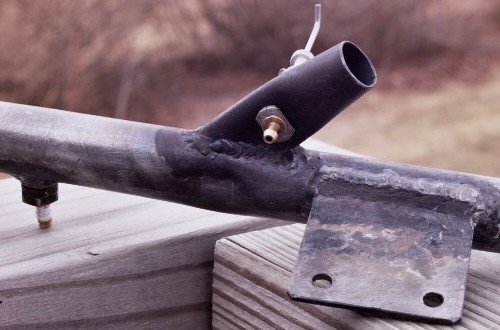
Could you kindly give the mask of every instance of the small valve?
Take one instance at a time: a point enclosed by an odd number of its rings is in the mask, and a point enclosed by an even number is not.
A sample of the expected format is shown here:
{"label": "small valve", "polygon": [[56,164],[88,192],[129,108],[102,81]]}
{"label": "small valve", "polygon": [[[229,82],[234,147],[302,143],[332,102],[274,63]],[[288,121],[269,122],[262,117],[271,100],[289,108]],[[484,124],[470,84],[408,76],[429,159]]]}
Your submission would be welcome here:
{"label": "small valve", "polygon": [[287,141],[292,137],[295,131],[293,127],[278,107],[273,105],[262,108],[256,116],[256,120],[262,130],[262,135],[264,143],[270,144],[279,143]]}
{"label": "small valve", "polygon": [[277,141],[281,133],[286,132],[287,128],[286,124],[284,123],[282,119],[274,115],[270,115],[272,116],[266,117],[263,121],[262,125],[263,131],[263,139],[265,143],[271,144]]}
{"label": "small valve", "polygon": [[281,69],[279,73],[281,74],[290,68],[300,65],[313,58],[315,56],[310,52],[316,39],[320,28],[321,20],[321,5],[316,3],[315,8],[315,12],[313,29],[310,35],[306,45],[304,49],[300,49],[294,52],[291,57],[290,62],[290,67],[286,69]]}
{"label": "small valve", "polygon": [[58,200],[58,184],[47,184],[40,186],[30,186],[23,182],[22,187],[22,199],[24,203],[31,205],[36,207],[36,217],[40,228],[45,229],[51,227],[52,223],[52,213],[50,205],[51,204]]}

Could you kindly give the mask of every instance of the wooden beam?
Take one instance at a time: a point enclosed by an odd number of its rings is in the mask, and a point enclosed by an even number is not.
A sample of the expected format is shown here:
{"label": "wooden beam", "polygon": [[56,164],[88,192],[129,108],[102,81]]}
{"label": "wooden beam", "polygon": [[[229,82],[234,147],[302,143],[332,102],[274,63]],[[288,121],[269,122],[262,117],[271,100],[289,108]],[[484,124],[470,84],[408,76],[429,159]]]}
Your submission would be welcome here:
{"label": "wooden beam", "polygon": [[387,318],[377,318],[367,313],[291,301],[286,292],[305,226],[301,224],[296,224],[240,234],[225,238],[217,242],[215,250],[215,257],[213,291],[213,313],[212,324],[215,329],[371,329],[500,329],[500,255],[473,250],[470,265],[463,318],[459,323],[453,326],[445,326],[404,321]]}
{"label": "wooden beam", "polygon": [[167,328],[200,329],[209,328],[211,321],[211,289],[214,245],[217,239],[236,233],[285,224],[280,221],[229,215],[133,196],[67,185],[60,185],[60,201],[53,204],[54,226],[46,231],[38,228],[33,207],[21,203],[20,183],[13,179],[0,180],[0,317],[0,328],[27,329],[62,329],[85,328],[114,329],[163,329]]}

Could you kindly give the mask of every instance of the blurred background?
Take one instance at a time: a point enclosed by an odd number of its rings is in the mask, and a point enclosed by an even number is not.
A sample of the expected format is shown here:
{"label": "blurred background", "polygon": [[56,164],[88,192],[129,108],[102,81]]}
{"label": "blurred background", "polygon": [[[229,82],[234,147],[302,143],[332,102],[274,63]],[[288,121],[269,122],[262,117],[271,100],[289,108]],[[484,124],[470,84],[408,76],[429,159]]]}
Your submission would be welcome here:
{"label": "blurred background", "polygon": [[383,159],[490,175],[500,176],[500,89],[500,1],[441,1],[337,0],[333,1],[283,0],[189,0],[184,1],[136,0],[37,0],[1,0],[0,5],[0,100],[42,106],[173,126],[192,128],[202,125],[252,90],[276,75],[279,69],[287,66],[292,51],[304,47],[312,28],[315,2],[322,3],[322,26],[312,53],[319,53],[343,40],[351,40],[360,46],[372,60],[378,72],[379,82],[375,89],[339,116],[315,136],[320,139],[360,153]]}

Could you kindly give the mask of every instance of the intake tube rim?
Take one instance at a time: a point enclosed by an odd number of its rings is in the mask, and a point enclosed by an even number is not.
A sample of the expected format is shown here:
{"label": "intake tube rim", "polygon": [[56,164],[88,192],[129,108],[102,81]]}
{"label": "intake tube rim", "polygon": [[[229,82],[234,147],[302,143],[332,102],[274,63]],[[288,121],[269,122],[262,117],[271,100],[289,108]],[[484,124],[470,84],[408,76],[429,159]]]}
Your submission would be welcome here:
{"label": "intake tube rim", "polygon": [[368,57],[355,43],[348,41],[344,41],[339,44],[341,50],[340,55],[343,66],[355,81],[356,83],[365,88],[371,88],[377,83],[377,76],[375,68]]}

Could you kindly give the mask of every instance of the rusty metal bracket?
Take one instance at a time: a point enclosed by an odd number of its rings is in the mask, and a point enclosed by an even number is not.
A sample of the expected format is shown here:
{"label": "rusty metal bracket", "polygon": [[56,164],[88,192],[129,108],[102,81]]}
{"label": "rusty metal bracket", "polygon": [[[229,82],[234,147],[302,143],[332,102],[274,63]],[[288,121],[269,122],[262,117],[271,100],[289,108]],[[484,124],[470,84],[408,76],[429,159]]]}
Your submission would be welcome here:
{"label": "rusty metal bracket", "polygon": [[411,318],[427,319],[448,322],[456,322],[461,318],[464,299],[466,280],[474,228],[472,218],[463,203],[451,202],[444,213],[442,209],[430,209],[417,205],[410,199],[392,202],[383,199],[374,201],[351,196],[319,197],[314,200],[290,286],[289,293],[292,298],[305,301],[368,309],[390,313],[403,314]]}

